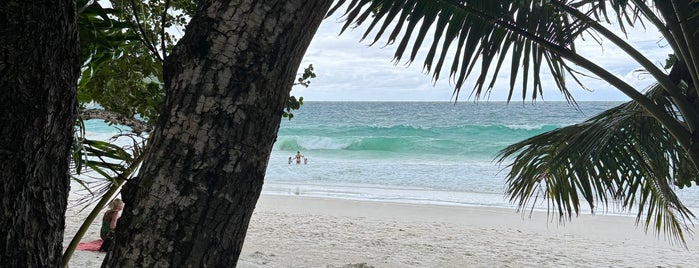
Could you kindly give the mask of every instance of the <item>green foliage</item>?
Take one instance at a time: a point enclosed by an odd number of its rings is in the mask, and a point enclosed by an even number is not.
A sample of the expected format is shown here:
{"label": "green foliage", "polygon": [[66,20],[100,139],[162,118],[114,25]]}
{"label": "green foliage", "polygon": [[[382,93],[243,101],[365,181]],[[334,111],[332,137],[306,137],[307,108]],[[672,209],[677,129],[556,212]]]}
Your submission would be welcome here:
{"label": "green foliage", "polygon": [[300,109],[300,106],[303,105],[303,97],[299,97],[298,99],[294,96],[290,96],[286,103],[285,108],[282,115],[283,118],[288,118],[290,121],[294,116],[292,112],[292,111]]}
{"label": "green foliage", "polygon": [[112,5],[125,11],[120,19],[128,21],[134,26],[133,29],[138,35],[143,45],[152,53],[153,57],[162,61],[172,49],[181,34],[184,27],[195,10],[197,2],[189,0],[149,0],[145,1],[125,0],[111,0]]}
{"label": "green foliage", "polygon": [[163,101],[164,93],[161,85],[162,77],[162,63],[152,58],[138,36],[137,32],[133,31],[134,24],[118,19],[126,16],[120,9],[106,8],[101,7],[98,2],[89,3],[83,0],[79,9],[80,14],[78,26],[81,43],[81,59],[85,62],[78,88],[78,102],[81,108],[88,104],[97,103],[105,109],[124,114],[125,116],[133,118],[137,115],[148,122],[153,122],[157,117],[157,110]]}
{"label": "green foliage", "polygon": [[[94,56],[88,58],[89,68],[85,68],[79,85],[78,100],[82,107],[88,104],[97,103],[104,109],[119,113],[127,117],[143,120],[152,125],[156,122],[160,106],[164,100],[165,93],[163,87],[162,61],[178,40],[173,32],[181,32],[196,8],[196,2],[189,0],[152,0],[144,1],[122,0],[111,0],[113,9],[105,9],[95,2],[85,8],[81,16],[86,23],[81,24],[81,40],[86,41],[82,46],[82,51],[95,51]],[[298,110],[303,102],[292,95],[287,102],[282,117],[293,119],[293,110]],[[294,84],[308,87],[311,79],[316,77],[312,65],[308,65]],[[83,32],[92,33],[91,38],[83,38]],[[96,28],[100,31],[90,31]]]}
{"label": "green foliage", "polygon": [[[162,58],[177,40],[174,35],[169,32],[170,28],[182,27],[186,22],[187,15],[193,12],[194,5],[193,1],[151,1],[147,2],[129,1],[111,1],[113,9],[107,9],[108,13],[103,12],[103,16],[107,16],[113,23],[111,29],[105,23],[104,30],[119,33],[130,38],[118,39],[110,45],[111,51],[117,51],[121,53],[112,53],[110,57],[104,57],[102,61],[91,62],[91,68],[84,69],[78,89],[78,101],[82,107],[87,104],[96,103],[103,108],[137,120],[143,120],[152,125],[157,121],[159,109],[164,99],[165,94],[162,81]],[[95,38],[97,43],[101,42],[100,35]],[[93,3],[94,8],[99,10],[99,4]]]}
{"label": "green foliage", "polygon": [[131,56],[119,58],[107,63],[100,69],[92,74],[92,78],[80,88],[78,96],[81,103],[95,102],[101,105],[104,109],[120,113],[129,118],[139,117],[153,126],[159,114],[158,110],[164,100],[165,94],[161,81],[162,77],[162,62],[154,61],[150,54],[143,53],[139,55],[135,53]]}
{"label": "green foliage", "polygon": [[[636,207],[638,219],[645,217],[645,226],[665,222],[665,233],[684,242],[683,229],[688,230],[682,223],[696,217],[686,208],[675,194],[671,185],[690,186],[692,182],[699,183],[699,176],[692,168],[691,160],[671,135],[656,120],[648,120],[648,116],[638,104],[632,101],[604,112],[582,123],[560,128],[511,145],[499,152],[499,162],[503,163],[513,158],[506,181],[507,185],[506,192],[512,202],[521,208],[533,206],[539,196],[548,201],[549,205],[557,210],[559,216],[569,218],[580,213],[580,201],[586,201],[593,211],[600,205],[606,208],[611,200],[629,209]],[[647,95],[664,106],[669,111],[673,110],[672,104],[657,84]]]}
{"label": "green foliage", "polygon": [[136,35],[126,31],[132,26],[128,23],[113,19],[119,13],[117,10],[100,6],[98,2],[94,2],[87,0],[78,0],[78,30],[80,42],[80,52],[79,57],[84,71],[81,77],[80,84],[87,83],[91,77],[92,73],[102,65],[125,54],[123,44],[137,39]]}
{"label": "green foliage", "polygon": [[667,59],[666,60],[666,64],[665,62],[664,68],[669,70],[670,69],[673,67],[678,59],[674,54],[669,54]]}
{"label": "green foliage", "polygon": [[307,67],[306,67],[300,77],[297,78],[297,82],[293,85],[301,85],[307,88],[310,84],[310,79],[315,78],[316,78],[316,74],[314,73],[314,69],[312,64],[311,64]]}
{"label": "green foliage", "polygon": [[[83,63],[82,73],[78,86],[78,103],[82,109],[88,103],[96,102],[109,109],[133,116],[137,113],[144,113],[147,119],[156,117],[154,111],[162,100],[162,90],[152,82],[147,82],[149,78],[162,76],[160,67],[143,58],[144,53],[134,53],[140,43],[137,35],[131,30],[132,24],[116,19],[124,14],[117,9],[103,8],[97,1],[79,0],[78,5],[78,30],[80,41],[80,58]],[[122,148],[117,145],[85,139],[85,127],[82,121],[78,118],[75,125],[76,133],[72,148],[73,178],[89,192],[90,196],[94,196],[88,181],[78,176],[88,174],[98,174],[109,183],[114,181],[114,174],[120,174],[132,164],[133,154],[126,153],[127,148]],[[138,154],[139,150],[134,144],[134,153]]]}
{"label": "green foliage", "polygon": [[[298,99],[294,96],[290,96],[285,105],[284,112],[283,110],[282,117],[284,118],[288,118],[290,121],[294,116],[292,112],[295,110],[299,110],[303,103],[303,97],[299,97]],[[297,78],[297,82],[293,85],[300,85],[306,87],[310,85],[311,79],[316,78],[316,76],[312,63],[308,67],[304,68],[304,72]]]}
{"label": "green foliage", "polygon": [[[546,133],[507,148],[501,154],[501,162],[513,157],[512,169],[508,176],[508,195],[521,209],[531,204],[542,193],[563,220],[579,213],[581,200],[585,201],[595,210],[597,202],[620,201],[623,208],[638,206],[638,219],[645,217],[645,228],[652,226],[684,242],[683,232],[694,217],[674,194],[675,186],[690,186],[699,176],[699,87],[698,39],[695,29],[699,28],[699,7],[697,0],[655,1],[610,0],[606,1],[514,0],[507,1],[451,0],[371,0],[349,1],[340,0],[330,9],[332,13],[346,6],[344,31],[350,27],[366,26],[364,39],[374,34],[371,45],[384,39],[387,45],[397,43],[394,59],[399,61],[407,56],[409,62],[414,61],[424,42],[429,42],[423,67],[437,80],[443,67],[453,55],[448,75],[454,81],[456,98],[469,77],[474,76],[472,96],[478,99],[492,91],[500,70],[509,62],[510,77],[508,101],[512,99],[517,81],[521,80],[521,93],[523,101],[529,95],[535,100],[543,91],[541,72],[550,73],[557,87],[568,101],[574,102],[566,83],[570,78],[581,85],[578,75],[590,75],[604,80],[631,98],[632,102],[614,109],[585,123]],[[585,36],[598,42],[609,41],[639,64],[657,83],[653,92],[646,95],[604,68],[577,53],[575,42]],[[653,25],[662,35],[673,52],[665,64],[670,74],[658,67],[656,63],[609,29],[610,24],[620,28],[623,34],[627,34],[626,27]],[[591,75],[578,71],[571,66],[589,71]]]}
{"label": "green foliage", "polygon": [[[122,133],[111,138],[110,142],[92,140],[85,138],[84,125],[79,121],[77,128],[79,130],[76,134],[72,149],[71,161],[73,169],[71,175],[73,179],[82,184],[87,192],[78,204],[87,202],[101,196],[114,185],[119,186],[125,180],[133,176],[135,171],[139,165],[146,147],[146,138],[132,133]],[[114,143],[117,139],[130,141],[123,146],[119,146]]]}
{"label": "green foliage", "polygon": [[[345,13],[346,21],[342,29],[344,31],[354,24],[359,25],[369,21],[363,39],[375,32],[372,45],[387,36],[386,44],[398,43],[394,57],[395,62],[401,61],[407,53],[409,63],[414,61],[429,33],[433,30],[432,42],[425,58],[423,67],[428,72],[432,72],[434,81],[438,79],[443,67],[450,55],[449,50],[455,50],[449,73],[455,84],[455,93],[456,98],[477,65],[481,69],[473,88],[473,96],[477,99],[491,91],[507,57],[511,60],[510,75],[510,93],[507,100],[512,99],[518,74],[522,74],[521,92],[524,99],[529,93],[534,100],[543,92],[540,69],[543,64],[548,68],[555,81],[568,100],[573,100],[568,92],[565,75],[571,75],[577,82],[577,72],[573,71],[563,59],[561,55],[550,51],[546,47],[555,47],[560,50],[575,51],[575,40],[584,30],[580,23],[563,16],[561,11],[551,6],[548,1],[448,1],[444,0],[426,1],[396,0],[394,1],[353,1],[349,4]],[[347,1],[338,1],[330,12],[335,12]],[[488,82],[488,76],[492,77]]]}
{"label": "green foliage", "polygon": [[[129,0],[111,1],[115,9],[102,8],[99,3],[79,0],[79,33],[81,41],[80,58],[84,64],[81,79],[78,86],[78,103],[83,110],[87,104],[97,103],[106,110],[118,113],[129,118],[146,121],[149,125],[154,125],[159,115],[159,108],[163,103],[165,95],[163,83],[163,60],[178,40],[171,32],[184,27],[197,5],[192,1],[150,0],[146,2]],[[134,176],[144,156],[147,138],[131,133],[123,133],[115,136],[108,142],[86,139],[84,122],[78,118],[75,127],[76,133],[72,148],[71,163],[71,178],[83,186],[85,193],[78,201],[78,205],[85,204],[85,208],[96,200],[100,200],[76,234],[63,256],[63,265],[67,265],[78,243],[103,206],[118,192],[122,184]],[[285,106],[284,117],[293,118],[292,111],[299,109],[304,99],[291,96]],[[296,85],[308,86],[311,79],[316,77],[311,64],[298,79]],[[121,147],[114,142],[118,139],[130,139],[130,144]]]}
{"label": "green foliage", "polygon": [[[134,176],[143,158],[146,147],[146,138],[141,136],[129,133],[117,135],[108,142],[85,139],[84,123],[79,119],[76,124],[77,132],[72,146],[71,163],[71,178],[81,184],[85,193],[78,201],[76,205],[84,205],[83,210],[99,198],[99,201],[85,220],[71,241],[63,256],[63,266],[67,267],[70,259],[80,241],[102,209],[127,180]],[[118,146],[113,143],[117,139],[128,139],[132,144],[124,146]]]}

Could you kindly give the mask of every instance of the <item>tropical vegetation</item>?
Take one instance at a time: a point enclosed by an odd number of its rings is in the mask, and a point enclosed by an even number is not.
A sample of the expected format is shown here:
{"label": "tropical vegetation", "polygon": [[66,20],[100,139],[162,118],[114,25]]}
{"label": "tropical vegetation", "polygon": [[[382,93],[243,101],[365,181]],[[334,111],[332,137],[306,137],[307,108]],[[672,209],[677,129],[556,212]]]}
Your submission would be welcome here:
{"label": "tropical vegetation", "polygon": [[[3,263],[34,266],[57,266],[67,195],[67,166],[59,164],[70,155],[68,132],[49,132],[73,125],[78,110],[56,108],[95,102],[115,114],[97,115],[81,112],[83,118],[108,117],[116,123],[141,121],[151,136],[146,149],[138,139],[129,150],[76,137],[72,151],[77,171],[90,167],[111,181],[106,188],[107,197],[127,179],[122,195],[128,205],[117,229],[116,243],[105,259],[105,266],[231,266],[237,262],[252,211],[259,196],[267,162],[281,119],[303,102],[289,96],[301,58],[321,20],[330,12],[346,9],[344,29],[367,23],[365,37],[397,44],[395,60],[414,61],[426,41],[429,47],[423,66],[438,80],[446,63],[450,64],[448,75],[455,83],[455,97],[475,77],[472,94],[478,99],[494,89],[495,81],[503,67],[510,69],[510,99],[520,83],[523,98],[538,99],[543,92],[542,75],[549,73],[562,93],[571,103],[575,102],[566,82],[587,75],[603,79],[633,100],[582,123],[539,135],[504,149],[499,159],[511,167],[506,187],[511,199],[524,210],[540,197],[548,201],[563,220],[580,213],[582,201],[594,209],[615,203],[629,209],[636,208],[639,220],[683,242],[687,224],[694,216],[675,195],[674,189],[697,184],[699,107],[696,102],[699,61],[696,30],[698,25],[697,0],[644,1],[640,0],[521,0],[502,1],[444,0],[262,1],[157,1],[111,1],[125,14],[95,6],[95,1],[62,1],[59,10],[42,9],[48,3],[11,1],[0,22],[9,37],[0,42],[0,50],[11,59],[26,57],[28,65],[0,64],[0,85],[12,89],[4,92],[3,104],[13,112],[2,114],[4,141],[0,157],[4,177],[0,225],[5,245],[18,245],[0,256]],[[575,42],[584,37],[606,39],[623,50],[657,81],[652,90],[643,93],[578,53]],[[611,24],[621,28],[643,25],[657,28],[674,52],[662,69],[609,29]],[[34,50],[46,52],[48,46],[68,61],[57,62],[17,48],[26,32],[34,33]],[[65,78],[45,91],[43,85],[15,83],[55,77]],[[166,29],[187,24],[184,37],[178,41]],[[59,117],[33,111],[28,106],[64,111]],[[42,189],[53,189],[47,200],[32,200],[27,196],[42,196]],[[15,24],[27,19],[20,14],[31,14],[37,24]],[[35,121],[44,133],[21,127]],[[52,154],[34,155],[46,147],[57,148]],[[77,23],[64,15],[77,8]],[[79,28],[80,44],[70,30]],[[51,67],[38,70],[21,68],[44,65]],[[82,66],[81,81],[77,82],[77,69]],[[21,151],[10,144],[26,144]],[[43,250],[41,244],[51,244],[50,250]],[[31,233],[50,234],[38,238]],[[80,55],[70,52],[82,47]],[[301,78],[313,77],[307,71]]]}
{"label": "tropical vegetation", "polygon": [[[172,33],[184,28],[196,5],[191,1],[151,1],[147,2],[125,1],[111,1],[111,8],[102,7],[98,2],[83,0],[78,3],[79,18],[78,23],[81,40],[81,59],[83,70],[78,88],[79,115],[76,121],[76,131],[74,140],[71,171],[73,180],[82,185],[83,189],[73,191],[83,196],[73,204],[87,208],[92,206],[92,210],[83,223],[64,253],[62,265],[67,266],[76,247],[91,224],[110,200],[115,196],[126,182],[135,176],[148,146],[146,133],[151,132],[158,117],[164,95],[162,62],[179,38]],[[118,129],[120,134],[114,136],[108,142],[88,139],[85,135],[84,120],[103,120]],[[303,103],[303,97],[290,96],[281,116],[292,120],[294,110],[298,110]],[[313,66],[309,65],[298,76],[294,85],[308,87],[315,76]],[[88,108],[97,104],[100,108]]]}
{"label": "tropical vegetation", "polygon": [[[450,0],[418,1],[408,0],[368,1],[347,2],[345,28],[366,24],[365,37],[377,42],[384,36],[387,43],[398,43],[394,60],[414,61],[424,41],[428,43],[429,50],[425,56],[424,69],[432,73],[437,80],[446,62],[450,78],[455,82],[455,96],[466,85],[467,78],[475,76],[472,95],[477,98],[491,91],[502,68],[509,69],[509,101],[520,82],[522,95],[535,99],[543,93],[542,73],[550,73],[560,91],[572,103],[576,103],[566,81],[581,83],[580,76],[590,76],[602,79],[628,96],[631,101],[599,115],[586,122],[545,133],[510,146],[500,152],[499,162],[508,163],[507,195],[522,209],[530,207],[542,197],[563,221],[581,213],[581,202],[587,203],[594,212],[597,207],[608,208],[612,203],[627,209],[636,209],[638,220],[682,243],[689,225],[695,216],[675,194],[675,189],[691,186],[699,182],[699,104],[697,100],[699,72],[699,2],[692,0],[651,1],[633,0],[574,0],[484,1]],[[636,88],[577,52],[575,44],[584,38],[609,42],[623,51],[654,79],[655,83],[647,92]],[[664,60],[647,58],[624,39],[613,32],[614,27],[627,34],[626,27],[655,27],[674,52],[663,67],[652,63]],[[347,1],[340,1],[335,7],[339,7]]]}

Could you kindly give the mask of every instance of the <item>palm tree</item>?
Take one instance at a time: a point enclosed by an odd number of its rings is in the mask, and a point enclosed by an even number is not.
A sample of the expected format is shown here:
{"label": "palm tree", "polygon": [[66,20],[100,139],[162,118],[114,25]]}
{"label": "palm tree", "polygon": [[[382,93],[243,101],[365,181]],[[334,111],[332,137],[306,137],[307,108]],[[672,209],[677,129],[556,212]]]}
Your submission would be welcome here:
{"label": "palm tree", "polygon": [[[507,195],[522,209],[529,207],[540,197],[546,199],[562,220],[567,220],[580,213],[580,203],[584,200],[594,211],[598,205],[613,201],[628,209],[637,208],[638,222],[643,218],[646,228],[652,226],[684,244],[684,232],[694,216],[674,194],[675,186],[684,187],[699,182],[697,174],[699,163],[699,118],[696,83],[699,79],[699,45],[695,30],[699,28],[699,4],[693,0],[531,0],[489,1],[467,0],[388,0],[382,1],[356,0],[348,3],[339,0],[330,12],[346,7],[344,29],[367,23],[364,39],[373,36],[372,45],[385,37],[388,44],[398,42],[394,59],[399,62],[408,53],[408,62],[414,61],[423,43],[429,40],[429,51],[425,56],[424,67],[437,80],[449,55],[454,55],[449,71],[450,78],[454,80],[456,97],[468,78],[475,75],[476,81],[472,93],[476,99],[492,90],[497,76],[506,61],[510,61],[509,102],[521,73],[521,94],[536,99],[544,92],[540,73],[548,71],[567,101],[575,103],[566,83],[568,77],[582,85],[579,77],[584,74],[601,78],[628,96],[632,101],[603,113],[584,123],[552,131],[511,146],[500,152],[500,162],[512,160],[507,178]],[[645,94],[576,52],[576,41],[586,36],[608,40],[641,65],[655,81],[655,85]],[[674,52],[664,71],[609,29],[614,23],[626,34],[626,28],[640,25],[656,27]],[[576,66],[590,73],[582,73]],[[479,66],[481,72],[473,72]]]}

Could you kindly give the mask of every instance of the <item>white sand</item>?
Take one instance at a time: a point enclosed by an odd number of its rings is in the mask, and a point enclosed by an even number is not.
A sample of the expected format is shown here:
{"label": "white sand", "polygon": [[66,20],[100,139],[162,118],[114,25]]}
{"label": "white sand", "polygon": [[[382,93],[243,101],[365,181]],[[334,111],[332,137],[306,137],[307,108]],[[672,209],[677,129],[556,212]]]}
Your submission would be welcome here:
{"label": "white sand", "polygon": [[[479,207],[462,207],[404,204],[288,196],[262,195],[252,219],[238,267],[340,267],[350,264],[365,263],[370,266],[379,267],[699,267],[699,239],[688,238],[688,250],[651,234],[644,234],[642,227],[635,227],[633,217],[584,215],[563,226],[547,220],[545,213],[535,213],[532,218],[524,218],[510,209]],[[99,267],[104,254],[81,251],[77,251],[71,260],[70,267]],[[68,211],[65,246],[88,212],[78,214]],[[99,224],[95,222],[83,241],[97,239]]]}

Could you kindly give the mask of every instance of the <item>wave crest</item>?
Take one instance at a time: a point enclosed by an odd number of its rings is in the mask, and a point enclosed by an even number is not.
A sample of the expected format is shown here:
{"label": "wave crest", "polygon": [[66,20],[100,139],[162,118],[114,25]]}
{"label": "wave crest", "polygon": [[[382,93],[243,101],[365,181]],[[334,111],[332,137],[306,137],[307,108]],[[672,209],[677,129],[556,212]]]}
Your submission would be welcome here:
{"label": "wave crest", "polygon": [[387,127],[367,126],[339,127],[331,129],[306,129],[298,128],[289,133],[281,133],[275,146],[276,150],[286,151],[309,150],[335,150],[392,152],[401,153],[414,152],[450,155],[486,154],[491,155],[508,145],[534,135],[555,129],[560,126],[552,125],[472,125],[441,127],[416,127],[400,125]]}

